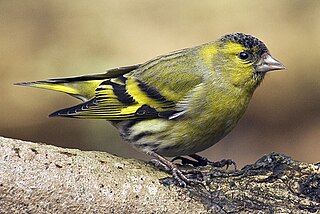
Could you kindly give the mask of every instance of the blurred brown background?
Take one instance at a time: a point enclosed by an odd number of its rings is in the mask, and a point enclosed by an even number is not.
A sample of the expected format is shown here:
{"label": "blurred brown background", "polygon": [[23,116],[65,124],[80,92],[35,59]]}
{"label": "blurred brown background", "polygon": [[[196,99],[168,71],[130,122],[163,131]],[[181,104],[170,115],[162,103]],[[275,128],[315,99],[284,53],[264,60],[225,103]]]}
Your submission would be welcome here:
{"label": "blurred brown background", "polygon": [[55,110],[78,103],[78,100],[60,93],[36,89],[13,86],[15,82],[40,80],[50,78],[101,72],[110,68],[143,62],[156,56],[175,50],[196,45],[217,39],[224,34],[238,31],[254,35],[266,43],[274,57],[287,66],[287,70],[269,73],[264,82],[257,90],[245,115],[234,131],[219,143],[201,153],[213,160],[232,158],[241,166],[254,161],[263,154],[273,151],[284,153],[302,161],[315,162],[320,160],[320,18],[320,1],[298,1],[290,0],[276,1],[218,1],[206,0],[202,1],[180,0],[169,1],[125,0],[103,1],[65,1],[61,0],[43,1],[35,1],[1,0],[0,5],[0,56],[0,74],[1,112],[0,135],[15,138],[80,149],[108,151],[123,156],[142,158],[148,158],[121,141],[115,129],[105,121],[56,118],[50,119],[46,116]]}

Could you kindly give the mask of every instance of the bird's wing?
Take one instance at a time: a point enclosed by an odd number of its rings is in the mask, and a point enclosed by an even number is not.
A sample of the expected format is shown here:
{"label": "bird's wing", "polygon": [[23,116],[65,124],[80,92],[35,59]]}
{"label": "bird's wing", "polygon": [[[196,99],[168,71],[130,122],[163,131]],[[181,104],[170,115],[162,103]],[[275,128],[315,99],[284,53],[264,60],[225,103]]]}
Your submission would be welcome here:
{"label": "bird's wing", "polygon": [[50,116],[58,116],[82,118],[117,120],[142,119],[147,118],[166,118],[170,119],[177,118],[177,115],[181,115],[185,110],[179,103],[183,101],[192,92],[194,88],[202,82],[202,77],[191,62],[191,57],[186,56],[182,58],[179,51],[170,55],[163,56],[155,59],[142,65],[134,71],[119,76],[115,78],[111,78],[104,81],[99,85],[95,91],[95,96],[90,100],[81,104],[55,112]]}
{"label": "bird's wing", "polygon": [[97,88],[95,97],[88,101],[75,106],[57,111],[51,114],[50,116],[55,116],[98,119],[117,120],[141,119],[150,118],[167,118],[169,119],[174,115],[178,114],[184,110],[176,106],[177,102],[170,100],[165,97],[154,87],[149,85],[134,77],[130,77],[120,76],[120,77],[107,80],[101,83],[99,87]]}

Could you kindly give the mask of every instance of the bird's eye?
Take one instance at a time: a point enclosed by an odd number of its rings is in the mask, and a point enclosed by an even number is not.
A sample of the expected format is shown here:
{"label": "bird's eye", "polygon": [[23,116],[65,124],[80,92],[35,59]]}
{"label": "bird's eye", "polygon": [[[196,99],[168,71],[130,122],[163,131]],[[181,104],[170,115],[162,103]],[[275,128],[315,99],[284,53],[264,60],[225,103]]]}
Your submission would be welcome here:
{"label": "bird's eye", "polygon": [[243,51],[239,53],[239,58],[242,60],[246,60],[250,58],[250,53],[246,52],[247,51]]}

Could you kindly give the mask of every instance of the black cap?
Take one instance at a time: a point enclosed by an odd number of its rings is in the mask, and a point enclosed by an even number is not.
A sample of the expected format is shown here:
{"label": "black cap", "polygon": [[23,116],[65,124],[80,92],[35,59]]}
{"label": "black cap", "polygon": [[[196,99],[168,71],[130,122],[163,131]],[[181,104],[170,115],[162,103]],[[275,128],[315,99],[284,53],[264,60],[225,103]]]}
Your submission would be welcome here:
{"label": "black cap", "polygon": [[232,34],[228,34],[223,36],[220,40],[224,42],[231,41],[238,43],[249,49],[255,49],[262,54],[263,53],[268,52],[268,50],[266,46],[263,42],[256,38],[250,35],[245,34],[241,33],[234,33]]}

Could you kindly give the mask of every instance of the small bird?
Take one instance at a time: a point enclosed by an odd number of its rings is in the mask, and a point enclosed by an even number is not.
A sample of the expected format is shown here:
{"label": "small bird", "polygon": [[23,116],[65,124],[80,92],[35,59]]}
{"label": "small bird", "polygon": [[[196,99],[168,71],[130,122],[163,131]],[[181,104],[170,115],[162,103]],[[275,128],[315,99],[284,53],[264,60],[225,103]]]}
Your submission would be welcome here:
{"label": "small bird", "polygon": [[17,83],[17,85],[48,89],[63,92],[82,100],[80,104],[54,112],[49,117],[61,117],[103,119],[110,121],[119,131],[122,138],[131,145],[139,150],[156,158],[161,165],[170,170],[180,185],[184,186],[191,182],[177,165],[163,157],[189,156],[200,162],[209,162],[196,153],[211,147],[228,134],[235,126],[244,113],[255,90],[259,85],[268,71],[285,69],[284,65],[271,56],[265,44],[253,36],[241,33],[226,34],[216,41],[189,48],[184,49],[160,56],[143,63],[125,67],[120,67],[108,70],[104,73],[72,77],[50,79],[42,81]]}

